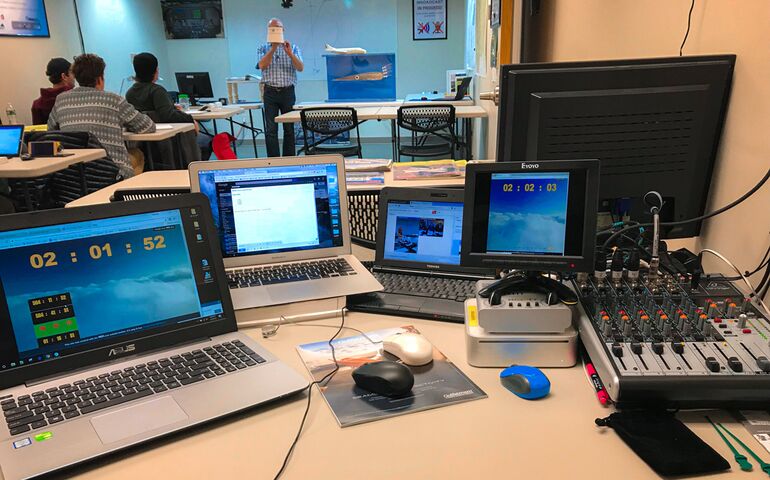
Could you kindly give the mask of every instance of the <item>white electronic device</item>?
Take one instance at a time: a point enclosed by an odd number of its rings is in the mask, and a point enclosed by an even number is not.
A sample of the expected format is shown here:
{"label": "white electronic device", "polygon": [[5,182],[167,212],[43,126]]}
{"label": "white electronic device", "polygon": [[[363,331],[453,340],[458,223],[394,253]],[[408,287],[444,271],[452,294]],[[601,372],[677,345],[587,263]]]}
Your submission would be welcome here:
{"label": "white electronic device", "polygon": [[[573,309],[560,302],[549,306],[547,294],[542,293],[524,292],[519,293],[503,295],[499,304],[492,305],[490,299],[477,295],[478,323],[487,333],[510,333],[514,334],[533,333],[559,334],[564,332],[573,325]],[[494,280],[482,280],[477,283],[477,292],[495,282]]]}
{"label": "white electronic device", "polygon": [[283,27],[268,27],[267,42],[270,43],[284,43],[284,31]]}
{"label": "white electronic device", "polygon": [[419,366],[426,365],[433,361],[433,346],[426,338],[419,334],[415,333],[402,333],[389,336],[383,339],[383,350],[399,358],[404,364],[412,366]]}

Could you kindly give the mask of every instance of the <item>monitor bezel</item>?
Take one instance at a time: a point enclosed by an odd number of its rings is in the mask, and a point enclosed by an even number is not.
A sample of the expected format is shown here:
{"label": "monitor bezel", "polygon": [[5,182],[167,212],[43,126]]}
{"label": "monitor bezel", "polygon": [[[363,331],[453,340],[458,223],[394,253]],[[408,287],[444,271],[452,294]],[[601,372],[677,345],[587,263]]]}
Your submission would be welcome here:
{"label": "monitor bezel", "polygon": [[0,151],[0,156],[4,156],[10,158],[19,157],[22,147],[22,140],[24,133],[24,125],[0,125],[0,130],[13,130],[15,129],[19,131],[18,142],[17,140],[16,150],[7,152]]}
{"label": "monitor bezel", "polygon": [[[389,202],[395,201],[404,202],[418,201],[423,202],[440,202],[459,203],[463,205],[463,221],[465,220],[464,191],[459,188],[420,188],[398,187],[385,187],[380,191],[378,209],[378,221],[375,254],[375,265],[379,267],[403,269],[403,270],[414,269],[439,273],[457,273],[481,276],[489,276],[495,274],[494,269],[468,267],[463,264],[461,255],[460,264],[431,263],[427,262],[394,260],[385,258],[385,248],[388,207]],[[464,227],[461,234],[464,239],[465,232]]]}
{"label": "monitor bezel", "polygon": [[[320,164],[336,164],[339,192],[340,222],[341,226],[349,225],[349,218],[344,159],[341,155],[319,155],[300,157],[277,157],[266,159],[249,159],[214,162],[204,161],[194,162],[189,165],[189,171],[191,191],[200,192],[199,172],[204,171],[246,169],[256,169],[274,167],[315,165]],[[260,253],[256,252],[227,258],[223,253],[225,268],[240,267],[323,258],[351,254],[351,248],[349,228],[341,228],[342,236],[342,245],[333,247],[297,250],[292,252]],[[218,243],[222,241],[217,231]]]}
{"label": "monitor bezel", "polygon": [[[129,355],[134,356],[146,352],[174,346],[237,331],[237,326],[218,241],[209,241],[211,261],[218,283],[223,312],[223,319],[199,324],[195,324],[131,340],[116,341],[81,352],[66,355],[0,372],[0,388],[7,388],[32,380],[61,374],[88,367],[96,367],[100,364],[117,360]],[[102,219],[168,210],[195,208],[200,212],[203,230],[209,239],[218,238],[207,198],[201,194],[185,194],[169,197],[127,202],[115,202],[90,206],[56,209],[0,216],[0,232]]]}
{"label": "monitor bezel", "polygon": [[[579,159],[581,160],[533,162],[529,161],[501,162],[469,162],[466,168],[465,195],[465,203],[463,221],[463,249],[461,249],[461,264],[467,266],[535,271],[576,272],[587,272],[593,270],[596,236],[599,183],[599,161],[595,159]],[[526,254],[495,254],[474,250],[474,232],[475,218],[477,214],[476,201],[483,201],[476,198],[481,175],[497,173],[519,173],[575,172],[584,171],[586,175],[582,240],[582,253],[578,256],[550,256]],[[482,220],[484,225],[488,225],[488,218]]]}

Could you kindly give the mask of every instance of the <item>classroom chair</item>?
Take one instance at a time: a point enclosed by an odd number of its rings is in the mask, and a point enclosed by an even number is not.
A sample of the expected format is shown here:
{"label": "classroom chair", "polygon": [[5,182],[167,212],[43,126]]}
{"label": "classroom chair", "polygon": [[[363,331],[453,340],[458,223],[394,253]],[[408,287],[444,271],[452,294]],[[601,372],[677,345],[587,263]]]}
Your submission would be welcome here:
{"label": "classroom chair", "polygon": [[[360,141],[358,116],[355,109],[348,107],[314,107],[300,110],[300,114],[304,143],[304,151],[306,155],[331,154],[339,154],[345,157],[356,156],[362,159],[362,150]],[[336,138],[346,132],[351,132],[355,129],[355,144],[335,146],[322,144]]]}
{"label": "classroom chair", "polygon": [[[458,142],[455,129],[455,109],[453,105],[444,104],[426,105],[403,106],[399,107],[397,113],[397,134],[398,156],[397,161],[401,161],[401,156],[416,157],[436,157],[449,156],[454,160],[454,153]],[[401,128],[411,133],[411,142],[406,145],[402,145],[401,138]]]}

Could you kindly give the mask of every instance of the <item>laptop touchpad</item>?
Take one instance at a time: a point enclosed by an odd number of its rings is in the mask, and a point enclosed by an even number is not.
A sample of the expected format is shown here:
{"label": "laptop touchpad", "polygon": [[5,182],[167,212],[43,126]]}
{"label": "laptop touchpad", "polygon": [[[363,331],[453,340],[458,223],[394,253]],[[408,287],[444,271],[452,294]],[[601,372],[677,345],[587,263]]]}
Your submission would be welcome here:
{"label": "laptop touchpad", "polygon": [[130,406],[123,409],[92,418],[91,423],[104,444],[108,444],[153,430],[187,419],[187,415],[172,397],[166,396],[160,398]]}

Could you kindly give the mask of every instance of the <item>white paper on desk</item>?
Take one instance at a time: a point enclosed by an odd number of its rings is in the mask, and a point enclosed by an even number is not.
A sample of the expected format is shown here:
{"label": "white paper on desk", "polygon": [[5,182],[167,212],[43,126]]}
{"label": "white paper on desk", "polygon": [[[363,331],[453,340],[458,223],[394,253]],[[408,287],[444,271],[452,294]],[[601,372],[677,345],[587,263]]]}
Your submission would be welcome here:
{"label": "white paper on desk", "polygon": [[174,128],[174,126],[170,124],[156,124],[156,131],[159,130],[166,130]]}
{"label": "white paper on desk", "polygon": [[755,410],[742,410],[738,412],[739,414],[739,419],[744,427],[755,439],[759,443],[770,453],[770,415],[767,411]]}

